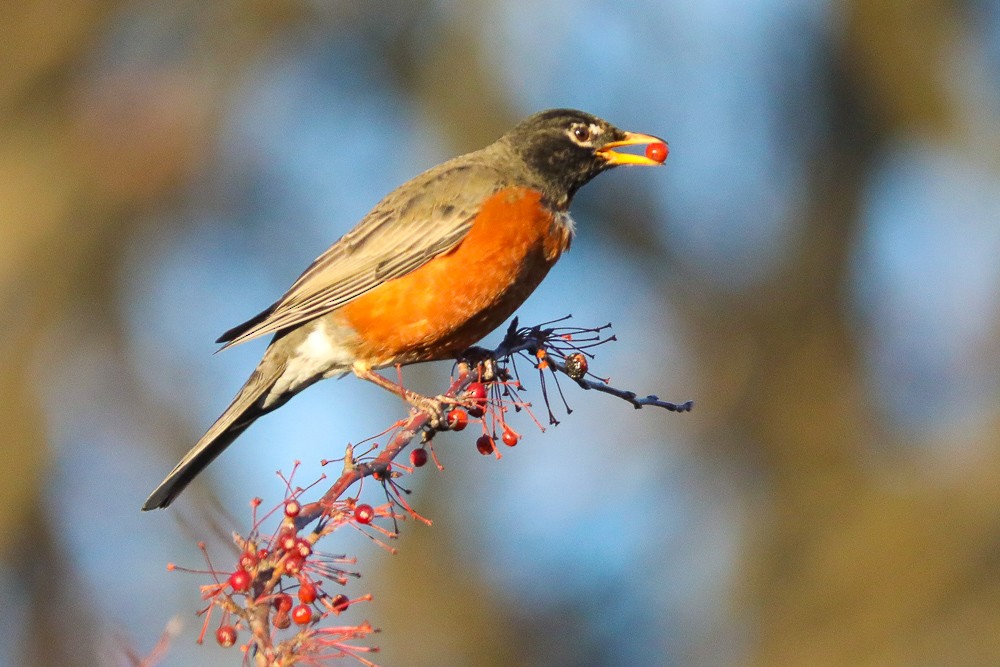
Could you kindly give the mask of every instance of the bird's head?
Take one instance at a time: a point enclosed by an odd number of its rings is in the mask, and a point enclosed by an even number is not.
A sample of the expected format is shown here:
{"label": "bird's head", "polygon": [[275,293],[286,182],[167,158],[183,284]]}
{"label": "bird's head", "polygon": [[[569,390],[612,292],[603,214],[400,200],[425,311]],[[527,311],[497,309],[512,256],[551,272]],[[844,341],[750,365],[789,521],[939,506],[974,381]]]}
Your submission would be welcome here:
{"label": "bird's head", "polygon": [[[553,109],[535,114],[522,121],[501,138],[524,162],[532,176],[540,180],[550,198],[560,204],[567,205],[577,190],[601,172],[619,165],[659,166],[665,161],[668,151],[666,142],[658,137],[621,130],[603,119],[581,111],[566,109]],[[646,146],[645,153],[622,152],[615,149]]]}

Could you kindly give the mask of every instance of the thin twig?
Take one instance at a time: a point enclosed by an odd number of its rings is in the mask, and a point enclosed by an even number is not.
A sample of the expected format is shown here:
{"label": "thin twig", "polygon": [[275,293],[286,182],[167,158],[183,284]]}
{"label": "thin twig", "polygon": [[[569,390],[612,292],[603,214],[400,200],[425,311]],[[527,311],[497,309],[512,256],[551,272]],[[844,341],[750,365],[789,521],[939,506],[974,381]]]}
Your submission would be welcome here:
{"label": "thin twig", "polygon": [[593,390],[614,396],[626,401],[638,409],[646,406],[663,408],[672,412],[690,412],[694,405],[693,401],[689,400],[682,403],[678,403],[661,400],[656,395],[649,395],[640,399],[635,392],[619,389],[603,382],[596,382],[586,377],[577,379],[570,376],[567,372],[564,364],[550,359],[550,364],[556,369],[574,381],[577,385],[586,390]]}
{"label": "thin twig", "polygon": [[[296,527],[302,528],[321,516],[330,507],[357,481],[386,469],[414,438],[419,433],[429,426],[432,416],[428,410],[419,410],[415,409],[408,419],[404,421],[379,455],[370,461],[358,462],[351,460],[345,460],[344,471],[319,501],[304,505],[296,521]],[[460,364],[458,375],[443,396],[447,398],[456,398],[474,378],[467,364]]]}

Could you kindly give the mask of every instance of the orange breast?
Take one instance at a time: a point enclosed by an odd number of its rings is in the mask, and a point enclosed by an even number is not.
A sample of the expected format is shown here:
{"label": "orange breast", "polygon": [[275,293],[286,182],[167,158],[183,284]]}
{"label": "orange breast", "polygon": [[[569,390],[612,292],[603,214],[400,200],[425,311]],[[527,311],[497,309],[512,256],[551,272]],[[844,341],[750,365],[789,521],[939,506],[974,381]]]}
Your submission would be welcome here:
{"label": "orange breast", "polygon": [[454,358],[505,321],[535,289],[571,241],[571,230],[541,203],[541,194],[529,189],[517,188],[502,191],[486,201],[464,240],[450,251],[431,260],[411,273],[383,284],[344,306],[339,313],[359,335],[358,358],[374,366]]}

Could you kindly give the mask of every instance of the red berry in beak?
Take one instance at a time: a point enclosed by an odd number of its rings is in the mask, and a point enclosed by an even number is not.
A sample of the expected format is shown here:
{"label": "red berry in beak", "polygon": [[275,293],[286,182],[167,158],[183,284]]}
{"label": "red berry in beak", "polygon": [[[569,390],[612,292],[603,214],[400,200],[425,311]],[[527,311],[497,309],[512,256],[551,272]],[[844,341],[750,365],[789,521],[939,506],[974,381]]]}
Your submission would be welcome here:
{"label": "red berry in beak", "polygon": [[663,163],[667,158],[669,151],[667,144],[660,142],[653,142],[655,143],[648,144],[645,150],[646,157],[658,163]]}

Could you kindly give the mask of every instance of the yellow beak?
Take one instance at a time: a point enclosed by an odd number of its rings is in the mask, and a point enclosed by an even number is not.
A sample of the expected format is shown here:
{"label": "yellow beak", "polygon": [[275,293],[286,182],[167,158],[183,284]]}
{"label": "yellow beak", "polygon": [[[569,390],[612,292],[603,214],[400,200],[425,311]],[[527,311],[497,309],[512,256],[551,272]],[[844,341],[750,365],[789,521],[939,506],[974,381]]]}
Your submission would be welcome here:
{"label": "yellow beak", "polygon": [[[601,155],[611,164],[616,166],[621,165],[662,166],[668,151],[666,142],[655,136],[637,133],[626,132],[624,140],[608,143],[595,152]],[[657,160],[645,155],[617,152],[612,149],[627,146],[646,145],[663,144],[663,160]]]}

